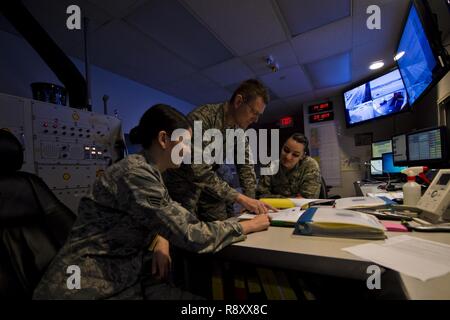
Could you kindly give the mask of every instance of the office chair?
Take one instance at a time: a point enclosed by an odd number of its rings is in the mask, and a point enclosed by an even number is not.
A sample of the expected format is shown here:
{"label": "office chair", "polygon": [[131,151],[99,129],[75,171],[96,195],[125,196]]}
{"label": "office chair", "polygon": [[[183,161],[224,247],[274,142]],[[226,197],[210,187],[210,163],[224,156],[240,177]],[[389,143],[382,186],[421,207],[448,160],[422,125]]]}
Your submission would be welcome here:
{"label": "office chair", "polygon": [[51,261],[65,242],[69,234],[76,217],[74,213],[57,199],[42,179],[33,174],[20,171],[23,161],[23,147],[13,134],[5,130],[0,129],[0,298],[31,298],[34,289]]}
{"label": "office chair", "polygon": [[319,199],[338,199],[342,197],[338,195],[329,195],[329,192],[331,188],[331,186],[327,186],[325,181],[323,177],[321,175],[321,188],[320,192]]}

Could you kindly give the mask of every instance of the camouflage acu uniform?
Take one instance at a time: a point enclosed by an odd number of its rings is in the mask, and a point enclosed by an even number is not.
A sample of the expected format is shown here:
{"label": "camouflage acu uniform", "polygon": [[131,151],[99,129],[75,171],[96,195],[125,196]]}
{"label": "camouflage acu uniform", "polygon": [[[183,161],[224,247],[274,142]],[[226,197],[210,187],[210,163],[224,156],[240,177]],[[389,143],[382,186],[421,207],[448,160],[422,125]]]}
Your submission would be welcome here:
{"label": "camouflage acu uniform", "polygon": [[[235,202],[238,192],[214,172],[220,167],[218,165],[198,164],[193,164],[187,165],[183,164],[180,168],[169,170],[164,174],[164,180],[171,196],[174,200],[179,202],[187,209],[192,212],[196,213],[201,220],[209,221],[222,220],[228,217],[226,206]],[[226,152],[226,129],[237,129],[237,127],[227,126],[225,122],[225,107],[226,103],[220,104],[210,104],[199,107],[188,115],[189,120],[194,124],[194,121],[201,121],[203,132],[209,129],[219,129],[224,138],[223,145],[223,153],[225,158]],[[253,165],[248,163],[250,150],[248,140],[245,140],[245,154],[246,164],[236,164],[240,186],[245,195],[255,198],[256,178]],[[206,146],[211,142],[203,142],[203,148]]]}
{"label": "camouflage acu uniform", "polygon": [[320,193],[321,185],[321,177],[318,163],[312,157],[307,157],[300,161],[292,170],[288,171],[280,165],[279,170],[275,175],[269,175],[261,176],[257,189],[257,197],[295,197],[299,195],[305,198],[318,198]]}
{"label": "camouflage acu uniform", "polygon": [[[200,221],[191,213],[170,198],[159,171],[143,154],[135,154],[111,166],[94,184],[92,194],[80,201],[79,214],[68,240],[51,264],[34,293],[34,298],[41,299],[132,299],[152,298],[171,299],[192,298],[181,291],[157,280],[151,276],[151,252],[147,249],[158,233],[168,240],[172,245],[189,251],[201,253],[215,252],[232,243],[244,239],[242,227],[235,218],[223,221],[205,223]],[[69,265],[79,266],[81,273],[81,289],[68,289],[66,283],[69,276],[66,272]]]}

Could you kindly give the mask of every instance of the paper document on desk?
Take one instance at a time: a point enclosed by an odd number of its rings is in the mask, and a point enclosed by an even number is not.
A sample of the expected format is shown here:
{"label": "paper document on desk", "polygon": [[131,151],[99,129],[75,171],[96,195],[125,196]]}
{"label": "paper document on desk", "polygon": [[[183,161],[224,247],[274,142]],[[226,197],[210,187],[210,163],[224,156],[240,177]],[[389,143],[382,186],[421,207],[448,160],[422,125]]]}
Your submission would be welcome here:
{"label": "paper document on desk", "polygon": [[384,206],[395,204],[393,201],[385,197],[350,197],[346,198],[342,198],[335,201],[335,209],[356,209],[369,208],[386,207]]}
{"label": "paper document on desk", "polygon": [[370,243],[341,249],[359,257],[376,263],[380,265],[423,281],[442,276],[450,272],[450,246],[442,243],[431,241],[405,235],[387,239],[383,244]]}
{"label": "paper document on desk", "polygon": [[[277,212],[269,212],[269,216],[271,217],[271,225],[278,226],[294,226],[304,211],[297,207],[293,207],[295,208],[284,209]],[[242,220],[246,220],[253,219],[256,215],[254,214],[246,213],[239,216],[238,219]]]}

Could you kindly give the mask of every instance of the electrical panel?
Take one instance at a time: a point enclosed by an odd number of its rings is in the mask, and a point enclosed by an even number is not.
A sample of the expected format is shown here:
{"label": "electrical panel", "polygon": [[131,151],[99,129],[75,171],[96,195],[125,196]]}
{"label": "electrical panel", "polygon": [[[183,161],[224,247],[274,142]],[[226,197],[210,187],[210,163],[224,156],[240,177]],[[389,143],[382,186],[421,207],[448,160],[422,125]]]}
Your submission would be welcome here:
{"label": "electrical panel", "polygon": [[120,120],[114,117],[52,104],[39,101],[0,94],[0,128],[5,128],[15,134],[24,147],[25,159],[22,171],[32,172],[42,178],[59,199],[76,213],[80,198],[88,194],[96,178],[112,163],[123,157],[123,150],[119,147],[123,142],[123,137]]}

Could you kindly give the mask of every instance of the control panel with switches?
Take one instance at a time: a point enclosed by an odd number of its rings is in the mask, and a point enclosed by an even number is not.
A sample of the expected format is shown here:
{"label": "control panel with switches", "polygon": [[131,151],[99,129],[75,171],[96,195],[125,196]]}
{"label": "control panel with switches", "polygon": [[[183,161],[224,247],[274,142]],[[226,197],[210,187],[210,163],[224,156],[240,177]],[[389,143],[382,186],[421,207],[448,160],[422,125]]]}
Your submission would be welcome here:
{"label": "control panel with switches", "polygon": [[0,128],[4,128],[14,133],[24,146],[25,160],[22,170],[36,174],[42,178],[59,199],[76,213],[79,201],[81,197],[88,194],[95,178],[103,172],[110,165],[124,156],[123,151],[116,148],[117,142],[123,140],[123,136],[120,120],[114,117],[24,98],[0,94]]}

